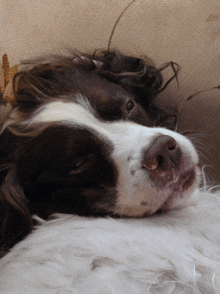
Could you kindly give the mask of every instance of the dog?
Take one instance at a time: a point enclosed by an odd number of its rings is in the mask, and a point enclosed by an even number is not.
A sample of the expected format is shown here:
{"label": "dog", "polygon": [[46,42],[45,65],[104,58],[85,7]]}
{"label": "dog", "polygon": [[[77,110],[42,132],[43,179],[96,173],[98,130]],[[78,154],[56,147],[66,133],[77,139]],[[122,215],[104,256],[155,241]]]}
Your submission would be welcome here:
{"label": "dog", "polygon": [[[5,251],[32,231],[34,223],[32,217],[33,213],[45,219],[54,213],[69,213],[81,216],[103,216],[141,218],[165,211],[184,207],[197,188],[200,180],[200,172],[198,155],[192,143],[185,137],[168,128],[166,122],[176,116],[158,108],[153,100],[164,88],[161,70],[166,67],[158,69],[142,58],[131,57],[116,51],[98,51],[93,54],[80,54],[69,57],[53,57],[50,62],[41,62],[19,72],[13,80],[15,101],[10,113],[1,128],[0,170],[1,174],[0,203],[0,228],[2,247]],[[174,68],[174,63],[168,63]]]}

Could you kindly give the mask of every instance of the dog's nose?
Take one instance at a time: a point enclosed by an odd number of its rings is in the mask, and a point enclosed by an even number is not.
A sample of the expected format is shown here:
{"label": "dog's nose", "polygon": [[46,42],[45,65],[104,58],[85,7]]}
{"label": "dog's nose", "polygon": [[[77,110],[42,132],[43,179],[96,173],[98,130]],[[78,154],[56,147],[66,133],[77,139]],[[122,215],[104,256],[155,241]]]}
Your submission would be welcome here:
{"label": "dog's nose", "polygon": [[155,140],[149,148],[145,151],[143,160],[142,165],[144,168],[150,171],[155,171],[153,170],[162,171],[167,171],[173,167],[179,168],[178,167],[180,162],[181,156],[181,151],[179,146],[174,138],[170,136],[166,135],[159,135]]}

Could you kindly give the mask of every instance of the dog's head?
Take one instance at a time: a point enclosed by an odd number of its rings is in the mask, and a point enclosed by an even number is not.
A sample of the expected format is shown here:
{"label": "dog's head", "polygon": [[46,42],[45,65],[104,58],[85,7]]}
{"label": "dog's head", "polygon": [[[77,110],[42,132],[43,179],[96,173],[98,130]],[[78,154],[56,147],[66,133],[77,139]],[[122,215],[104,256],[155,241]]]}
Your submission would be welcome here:
{"label": "dog's head", "polygon": [[[106,215],[136,217],[141,217],[153,214],[158,211],[181,207],[197,186],[198,180],[198,156],[192,144],[184,137],[170,130],[156,126],[167,118],[166,114],[153,104],[153,98],[162,90],[162,79],[160,71],[146,64],[143,60],[122,55],[117,52],[103,52],[97,55],[61,59],[53,63],[36,65],[33,69],[19,73],[14,80],[16,104],[2,129],[2,162],[1,207],[2,220],[1,233],[6,236],[17,235],[15,231],[24,236],[31,228],[31,214],[36,213],[45,217],[54,212],[76,213],[82,215]],[[15,222],[15,216],[21,219]]]}

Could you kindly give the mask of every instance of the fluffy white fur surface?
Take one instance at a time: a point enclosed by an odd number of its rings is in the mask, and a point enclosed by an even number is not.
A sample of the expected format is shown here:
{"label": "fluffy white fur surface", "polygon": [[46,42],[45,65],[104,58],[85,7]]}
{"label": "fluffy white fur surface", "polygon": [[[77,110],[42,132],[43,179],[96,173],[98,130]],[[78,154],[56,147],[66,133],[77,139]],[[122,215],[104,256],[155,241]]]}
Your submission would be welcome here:
{"label": "fluffy white fur surface", "polygon": [[184,293],[201,293],[205,294],[220,293],[220,193],[198,192],[188,207],[143,219],[90,218],[66,215],[58,215],[56,219],[44,223],[25,239],[14,247],[0,262],[0,294],[23,293],[89,294],[111,294]]}

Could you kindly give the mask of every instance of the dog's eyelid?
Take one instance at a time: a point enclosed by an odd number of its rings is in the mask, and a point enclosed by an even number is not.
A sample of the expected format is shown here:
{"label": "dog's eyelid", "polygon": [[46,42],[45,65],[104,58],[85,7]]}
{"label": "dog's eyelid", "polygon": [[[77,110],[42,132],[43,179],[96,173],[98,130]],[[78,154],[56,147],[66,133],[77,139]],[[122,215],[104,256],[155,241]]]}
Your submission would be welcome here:
{"label": "dog's eyelid", "polygon": [[79,167],[84,163],[85,159],[81,159],[83,158],[80,159],[74,163],[74,165],[77,169]]}
{"label": "dog's eyelid", "polygon": [[135,103],[133,99],[130,99],[126,104],[126,108],[129,112],[130,111],[135,107]]}
{"label": "dog's eyelid", "polygon": [[69,173],[69,175],[72,175],[80,173],[84,170],[86,170],[91,166],[93,162],[94,156],[95,155],[91,154],[85,157],[80,157],[75,161],[73,165],[74,165],[72,170]]}

